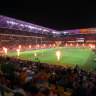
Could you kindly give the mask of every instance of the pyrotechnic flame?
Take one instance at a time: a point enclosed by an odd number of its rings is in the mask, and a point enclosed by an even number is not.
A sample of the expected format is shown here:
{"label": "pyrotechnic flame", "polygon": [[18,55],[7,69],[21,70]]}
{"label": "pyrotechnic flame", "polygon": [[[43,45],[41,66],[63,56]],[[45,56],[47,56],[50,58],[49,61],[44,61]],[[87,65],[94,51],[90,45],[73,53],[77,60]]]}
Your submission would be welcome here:
{"label": "pyrotechnic flame", "polygon": [[17,53],[19,57],[20,54],[20,49],[17,49]]}
{"label": "pyrotechnic flame", "polygon": [[57,51],[56,54],[59,62],[60,56],[60,51]]}

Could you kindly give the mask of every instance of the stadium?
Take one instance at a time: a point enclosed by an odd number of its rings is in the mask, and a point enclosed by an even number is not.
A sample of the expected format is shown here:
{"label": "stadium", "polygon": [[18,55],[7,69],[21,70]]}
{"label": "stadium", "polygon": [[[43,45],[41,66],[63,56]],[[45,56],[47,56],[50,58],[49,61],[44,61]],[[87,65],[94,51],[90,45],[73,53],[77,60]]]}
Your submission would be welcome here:
{"label": "stadium", "polygon": [[[16,56],[18,57],[16,50],[19,49],[20,49],[20,54],[19,58],[23,59],[27,59],[32,61],[36,61],[35,58],[39,58],[37,59],[42,63],[54,64],[58,64],[58,60],[56,56],[56,51],[58,51],[58,49],[61,53],[60,60],[60,65],[67,67],[66,66],[74,67],[77,63],[81,68],[83,68],[87,70],[94,70],[96,67],[96,65],[94,61],[96,56],[95,57],[94,51],[92,54],[92,50],[95,49],[95,38],[96,40],[95,34],[96,28],[81,29],[73,30],[58,31],[47,28],[40,26],[32,24],[18,20],[10,18],[4,16],[0,16],[0,37],[1,48],[0,50],[4,52],[3,48],[7,48],[9,57],[10,56]],[[35,54],[36,52],[37,56],[35,57],[34,53]]]}
{"label": "stadium", "polygon": [[[77,70],[76,73],[77,73],[81,76],[80,78],[85,75],[86,77],[89,81],[93,80],[93,76],[90,72],[92,72],[96,71],[96,47],[95,49],[96,43],[96,28],[77,29],[73,30],[67,30],[61,31],[55,30],[41,26],[30,23],[16,19],[1,15],[0,16],[0,53],[1,59],[3,59],[5,60],[8,56],[15,65],[17,62],[18,70],[24,69],[26,67],[30,69],[30,66],[34,69],[30,64],[32,64],[31,63],[39,68],[43,69],[41,70],[39,69],[41,75],[43,76],[39,75],[42,77],[39,77],[40,82],[43,82],[46,77],[46,80],[49,80],[48,75],[50,78],[50,74],[56,73],[58,75],[57,78],[60,75],[59,79],[60,78],[64,76],[59,73],[66,74],[65,77],[68,76],[70,77],[70,81],[74,77],[71,77],[76,75],[77,74],[68,75],[76,69]],[[65,93],[64,92],[62,96],[71,96],[70,89],[71,89],[72,86],[68,87],[70,88],[69,90],[70,92],[65,92],[65,88],[64,91]],[[52,88],[54,89],[55,84],[50,81],[51,82],[47,81],[50,83],[51,86],[53,84]],[[90,74],[92,75],[88,76],[92,79],[89,80],[87,77],[89,73]],[[19,82],[21,85],[21,86],[25,83],[23,82]],[[57,88],[58,89],[60,93],[59,95],[63,93]],[[70,73],[67,73],[63,70],[66,70]],[[20,66],[24,66],[22,67],[20,69]],[[23,62],[24,62],[24,64],[20,63]],[[17,80],[18,82],[18,79],[16,76]],[[16,85],[17,83],[15,79]],[[3,60],[0,61],[3,62]],[[56,71],[58,70],[59,72]],[[94,76],[96,75],[95,73]],[[72,83],[71,81],[70,84]],[[88,85],[87,88],[89,87]],[[61,89],[63,90],[62,88],[59,89]]]}

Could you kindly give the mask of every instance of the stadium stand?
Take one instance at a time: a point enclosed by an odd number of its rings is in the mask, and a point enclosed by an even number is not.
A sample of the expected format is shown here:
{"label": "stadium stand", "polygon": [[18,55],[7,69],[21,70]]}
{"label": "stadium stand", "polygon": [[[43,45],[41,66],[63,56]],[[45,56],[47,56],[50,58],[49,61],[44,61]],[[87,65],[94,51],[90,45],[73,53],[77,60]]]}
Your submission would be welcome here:
{"label": "stadium stand", "polygon": [[[72,95],[73,96],[84,96],[86,95],[84,94],[88,94],[85,96],[90,96],[92,95],[87,95],[90,94],[96,94],[94,91],[96,88],[96,70],[93,72],[88,72],[81,69],[80,70],[76,64],[76,67],[73,69],[69,68],[71,67],[65,68],[62,66],[55,65],[51,65],[39,63],[38,64],[34,62],[25,60],[21,60],[17,58],[11,57],[2,57],[1,55],[1,62],[4,62],[6,58],[10,58],[10,62],[11,62],[15,65],[14,76],[13,81],[14,79],[14,86],[16,86],[18,88],[23,88],[24,85],[28,86],[30,85],[25,85],[29,83],[33,85],[29,86],[33,88],[37,88],[33,90],[35,91],[31,91],[31,95],[32,94],[45,94],[45,96],[46,96],[46,92],[45,91],[47,90],[49,95],[50,94],[52,93],[49,92],[53,92],[52,94],[58,94],[61,96],[60,94],[63,94],[63,95],[66,96]],[[11,88],[10,81],[11,80],[7,80],[7,77],[2,77],[0,78],[0,82],[3,86],[4,85],[8,87]],[[30,91],[29,89],[23,89],[26,91]],[[1,68],[2,69],[2,66],[1,64]],[[36,92],[36,93],[33,92],[37,91]],[[64,94],[68,94],[66,95],[64,95]],[[48,90],[46,89],[47,88],[48,88]],[[54,90],[55,91],[51,91],[53,90]],[[1,72],[3,71],[1,70]],[[6,79],[6,83],[5,81]],[[49,89],[50,91],[48,91]],[[39,95],[35,95],[37,96]],[[81,95],[78,95],[79,94]]]}

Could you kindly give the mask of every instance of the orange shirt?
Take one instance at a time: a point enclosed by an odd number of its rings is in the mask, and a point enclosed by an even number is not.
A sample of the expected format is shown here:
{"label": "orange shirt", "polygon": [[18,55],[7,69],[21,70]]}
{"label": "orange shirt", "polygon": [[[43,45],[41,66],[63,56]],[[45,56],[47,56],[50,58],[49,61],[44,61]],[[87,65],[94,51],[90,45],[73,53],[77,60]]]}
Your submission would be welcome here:
{"label": "orange shirt", "polygon": [[26,80],[24,79],[29,76],[28,75],[26,72],[21,72],[20,74],[20,78],[21,82]]}

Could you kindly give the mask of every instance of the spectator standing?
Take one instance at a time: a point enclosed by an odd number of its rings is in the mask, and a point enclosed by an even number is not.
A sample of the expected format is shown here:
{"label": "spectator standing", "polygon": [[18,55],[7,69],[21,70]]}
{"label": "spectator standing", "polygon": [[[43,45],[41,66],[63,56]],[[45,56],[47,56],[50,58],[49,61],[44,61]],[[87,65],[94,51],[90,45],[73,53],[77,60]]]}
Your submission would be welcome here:
{"label": "spectator standing", "polygon": [[10,80],[11,86],[12,90],[13,89],[13,85],[14,75],[14,70],[15,72],[14,66],[12,62],[10,62],[10,58],[8,56],[5,61],[1,66],[1,69],[5,77]]}

